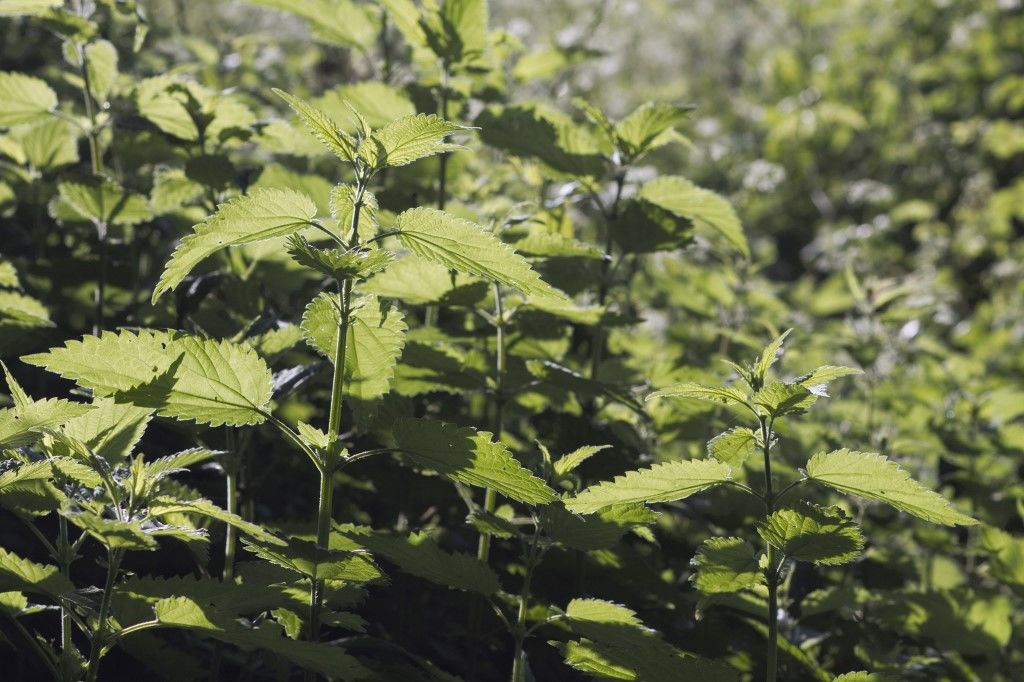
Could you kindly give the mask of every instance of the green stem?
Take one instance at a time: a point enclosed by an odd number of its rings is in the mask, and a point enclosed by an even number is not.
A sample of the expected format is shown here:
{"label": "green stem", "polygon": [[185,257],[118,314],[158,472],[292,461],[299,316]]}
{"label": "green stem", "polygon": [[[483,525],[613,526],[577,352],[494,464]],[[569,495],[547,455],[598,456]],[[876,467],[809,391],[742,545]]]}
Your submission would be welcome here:
{"label": "green stem", "polygon": [[119,549],[108,549],[108,562],[106,579],[101,601],[96,629],[92,634],[90,655],[84,682],[96,682],[101,652],[104,647],[107,634],[107,626],[113,589],[124,552]]}
{"label": "green stem", "polygon": [[[226,435],[226,444],[228,452],[225,458],[226,511],[232,514],[237,514],[238,505],[237,500],[238,487],[237,480],[241,464],[241,460],[237,451],[235,433],[233,427],[228,427]],[[223,583],[233,582],[237,535],[237,530],[232,524],[226,524],[226,529],[224,553],[224,565],[222,575]],[[223,652],[223,646],[222,642],[216,642],[210,666],[210,678],[212,682],[217,682],[220,678],[221,664]]]}
{"label": "green stem", "polygon": [[[447,170],[449,153],[444,153],[439,156],[437,187],[437,209],[445,210],[447,198]],[[439,97],[439,115],[444,120],[448,121],[449,111],[448,89],[449,85],[449,73],[447,61],[442,60],[441,67],[441,79]],[[437,325],[439,311],[437,305],[431,304],[426,307],[424,322],[425,326],[432,327]]]}
{"label": "green stem", "polygon": [[517,617],[513,632],[515,645],[512,669],[511,682],[525,682],[524,645],[527,635],[526,619],[529,603],[532,579],[538,556],[538,534],[535,530],[526,559],[526,563],[523,586],[519,598]]}
{"label": "green stem", "polygon": [[[777,676],[778,641],[778,573],[776,549],[771,543],[767,543],[767,558],[765,574],[768,596],[768,629],[766,661],[766,682],[776,682]],[[770,421],[765,417],[760,417],[765,478],[765,492],[764,496],[766,516],[773,513],[776,499],[774,491],[770,454],[772,430]]]}
{"label": "green stem", "polygon": [[[609,280],[611,257],[613,249],[613,234],[614,224],[618,217],[619,209],[624,188],[626,175],[625,169],[621,169],[616,176],[616,193],[611,207],[605,214],[605,241],[598,292],[598,306],[605,306],[610,288]],[[604,324],[600,320],[595,327],[591,357],[590,379],[596,379],[598,369],[604,352],[605,338]]]}
{"label": "green stem", "polygon": [[[335,348],[335,364],[333,377],[328,429],[330,434],[340,436],[344,397],[346,352],[351,309],[352,280],[347,279],[339,283],[339,305],[340,315]],[[316,533],[316,542],[318,549],[328,550],[333,506],[333,476],[339,461],[323,461],[320,470],[320,487]],[[310,600],[309,640],[315,642],[320,640],[320,617],[323,604],[324,584],[322,580],[314,579],[311,586]],[[365,187],[360,179],[357,183],[350,232],[350,246],[359,244],[359,222]],[[315,679],[315,673],[306,670],[305,677],[307,681]]]}
{"label": "green stem", "polygon": [[98,250],[99,262],[96,288],[94,292],[94,317],[93,334],[98,335],[104,330],[105,308],[105,297],[108,263],[108,229],[106,223],[97,223]]}
{"label": "green stem", "polygon": [[[61,575],[70,581],[70,566],[72,559],[72,554],[69,539],[67,518],[59,514],[58,519],[59,525],[58,548],[58,564]],[[69,659],[73,645],[72,641],[71,618],[68,607],[62,602],[60,606],[61,624],[62,657]]]}
{"label": "green stem", "polygon": [[91,123],[87,135],[90,153],[92,175],[102,175],[103,171],[102,160],[99,145],[98,131],[96,129],[96,114],[93,102],[93,97],[89,73],[87,52],[83,43],[77,43],[76,47],[79,58],[83,83],[82,93],[87,117]]}
{"label": "green stem", "polygon": [[[505,388],[507,369],[506,329],[503,303],[500,285],[495,283],[493,287],[495,301],[496,363],[494,416],[493,427],[495,442],[500,442],[502,438],[504,427]],[[477,556],[480,561],[487,562],[489,556],[491,537],[489,533],[482,532],[479,539]],[[493,513],[496,507],[497,497],[494,489],[486,488],[483,507],[485,512]]]}

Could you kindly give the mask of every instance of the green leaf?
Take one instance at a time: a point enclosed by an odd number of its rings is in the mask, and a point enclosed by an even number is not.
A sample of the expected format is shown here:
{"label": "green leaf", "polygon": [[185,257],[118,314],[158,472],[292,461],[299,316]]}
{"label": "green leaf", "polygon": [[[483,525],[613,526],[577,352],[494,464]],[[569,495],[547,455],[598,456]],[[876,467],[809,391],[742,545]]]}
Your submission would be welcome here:
{"label": "green leaf", "polygon": [[758,533],[768,543],[779,549],[788,557],[803,561],[808,561],[823,565],[837,565],[847,563],[857,558],[863,549],[864,539],[860,529],[839,507],[820,507],[806,502],[797,508],[779,509],[758,523]]}
{"label": "green leaf", "polygon": [[[67,121],[60,119],[52,119],[30,127],[21,134],[20,141],[26,160],[30,166],[40,171],[47,171],[78,162],[79,158],[76,138]],[[139,201],[141,197],[135,197],[133,201]],[[141,206],[143,213],[145,208]],[[140,208],[138,203],[135,207]]]}
{"label": "green leaf", "polygon": [[56,107],[58,102],[56,94],[44,81],[24,74],[11,72],[0,72],[0,99],[3,103],[0,113],[0,126],[5,127],[38,121],[47,118]]}
{"label": "green leaf", "polygon": [[141,330],[137,332],[125,331],[117,332],[105,331],[99,336],[85,336],[80,340],[68,340],[63,347],[52,348],[46,352],[25,356],[20,359],[27,364],[45,368],[94,391],[97,396],[107,396],[152,380],[167,369],[178,355],[171,348],[174,337],[168,333],[149,330]]}
{"label": "green leaf", "polygon": [[770,343],[763,351],[758,360],[753,367],[752,372],[752,376],[755,388],[759,388],[764,385],[766,376],[768,371],[781,356],[782,345],[793,329],[787,329]]}
{"label": "green leaf", "polygon": [[[358,303],[350,318],[345,358],[346,393],[356,400],[368,401],[378,398],[389,391],[397,362],[403,348],[406,326],[401,311],[385,306],[374,295],[366,295]],[[340,315],[329,294],[321,293],[307,307],[303,317],[302,328],[304,336],[315,349],[335,363],[335,348]]]}
{"label": "green leaf", "polygon": [[487,278],[516,289],[524,293],[561,298],[559,292],[543,281],[522,256],[516,253],[512,248],[470,221],[463,220],[443,211],[421,207],[405,211],[398,216],[399,240],[418,256],[454,270]]}
{"label": "green leaf", "polygon": [[500,588],[497,576],[489,566],[471,555],[462,553],[449,553],[441,549],[435,540],[425,533],[414,533],[408,536],[399,536],[373,532],[368,529],[343,527],[340,531],[344,536],[357,544],[397,565],[402,571],[440,585],[487,596],[497,593]]}
{"label": "green leaf", "polygon": [[300,235],[294,234],[288,238],[288,252],[298,263],[337,280],[359,280],[367,278],[385,269],[395,258],[395,254],[383,248],[370,251],[358,247],[348,250],[316,248]]}
{"label": "green leaf", "polygon": [[396,421],[392,428],[391,433],[402,452],[403,459],[416,466],[435,471],[453,480],[469,485],[491,488],[511,499],[534,504],[552,502],[557,496],[543,481],[521,466],[504,445],[492,440],[492,434],[459,427],[436,420],[402,418]]}
{"label": "green leaf", "polygon": [[399,167],[429,156],[464,149],[462,145],[448,143],[444,140],[452,133],[465,129],[465,127],[445,120],[433,114],[419,114],[398,119],[373,132],[370,138],[363,141],[359,148],[359,154],[372,168]]}
{"label": "green leaf", "polygon": [[643,185],[638,192],[639,197],[664,209],[680,217],[693,221],[697,226],[709,228],[719,233],[734,247],[747,258],[750,254],[740,221],[731,205],[722,197],[708,190],[698,187],[688,180],[677,176],[662,176]]}
{"label": "green leaf", "polygon": [[706,386],[690,382],[683,382],[655,391],[647,396],[647,400],[663,397],[691,398],[721,404],[735,404],[742,405],[747,403],[747,395],[739,389],[734,387],[722,387]]}
{"label": "green leaf", "polygon": [[193,142],[199,139],[200,133],[195,121],[186,106],[187,98],[180,90],[185,87],[170,74],[142,80],[136,88],[135,100],[140,116],[148,120],[165,133],[186,141]]}
{"label": "green leaf", "polygon": [[756,451],[758,438],[756,433],[752,429],[744,427],[735,427],[720,434],[707,443],[708,453],[715,459],[726,464],[735,469],[742,467],[748,458]]}
{"label": "green leaf", "polygon": [[714,537],[704,541],[691,563],[695,571],[692,580],[695,587],[704,594],[712,594],[736,592],[759,585],[764,582],[764,575],[760,567],[759,558],[754,549],[743,538],[733,537]]}
{"label": "green leaf", "polygon": [[183,470],[195,464],[206,461],[222,453],[218,451],[201,448],[192,448],[150,461],[145,463],[145,477],[161,478],[169,474]]}
{"label": "green leaf", "polygon": [[807,477],[840,491],[873,500],[885,502],[897,509],[931,522],[948,526],[977,524],[976,520],[956,510],[947,499],[910,478],[909,474],[896,463],[877,453],[859,452],[842,449],[827,453],[820,453],[813,456],[806,466]]}
{"label": "green leaf", "polygon": [[272,396],[272,375],[264,360],[251,348],[224,340],[218,341],[187,336],[175,336],[169,345],[169,350],[179,355],[166,370],[147,382],[115,394],[116,400],[156,410],[159,415],[213,426],[226,425],[238,426],[262,423],[266,418],[266,409]]}
{"label": "green leaf", "polygon": [[646,152],[659,147],[677,138],[673,128],[687,118],[692,110],[693,106],[681,106],[658,102],[648,102],[639,107],[615,125],[615,135],[628,157],[636,157]]}
{"label": "green leaf", "polygon": [[106,40],[98,40],[88,44],[85,48],[90,91],[93,97],[101,106],[108,101],[109,95],[118,75],[118,54],[114,45]]}
{"label": "green leaf", "polygon": [[0,16],[10,16],[37,15],[44,14],[50,10],[59,7],[63,4],[63,0],[0,0]]}
{"label": "green leaf", "polygon": [[222,509],[206,499],[181,500],[168,497],[159,497],[151,501],[148,512],[150,517],[156,518],[169,514],[183,513],[203,516],[230,525],[260,541],[272,544],[284,544],[284,542],[257,524],[246,521],[239,516]]}
{"label": "green leaf", "polygon": [[60,216],[105,225],[134,225],[150,220],[153,214],[145,197],[127,192],[112,180],[87,184],[68,182],[62,182],[58,185],[60,206],[58,209]]}
{"label": "green leaf", "polygon": [[[141,438],[150,420],[152,414],[151,410],[126,404],[120,404],[109,398],[96,398],[93,403],[93,409],[80,416],[69,420],[62,428],[63,433],[82,442],[90,450],[98,456],[112,463],[120,462],[128,455]],[[56,451],[60,452],[60,446],[55,444]]]}
{"label": "green leaf", "polygon": [[139,551],[151,551],[158,549],[158,544],[151,534],[144,530],[140,521],[126,521],[103,518],[87,511],[82,513],[67,513],[63,514],[66,518],[108,548],[112,548]]}
{"label": "green leaf", "polygon": [[240,625],[230,614],[221,613],[212,607],[205,607],[187,597],[170,597],[158,601],[154,608],[156,619],[165,626],[196,630],[207,636],[244,648],[262,649],[278,655],[304,668],[320,673],[331,679],[358,680],[371,677],[370,671],[339,647],[310,642],[293,640],[281,634],[280,627],[265,623],[256,628]]}
{"label": "green leaf", "polygon": [[14,408],[0,409],[0,448],[15,448],[29,445],[40,439],[42,429],[57,426],[92,410],[92,406],[72,402],[62,399],[46,399],[35,401],[28,396],[10,373],[4,364],[0,362],[14,404]]}
{"label": "green leaf", "polygon": [[552,541],[567,547],[583,551],[590,551],[614,547],[626,532],[636,527],[656,521],[657,515],[642,504],[617,504],[603,508],[598,513],[581,515],[570,512],[560,503],[546,505],[541,508],[539,516],[543,532],[549,536]]}
{"label": "green leaf", "polygon": [[564,477],[574,470],[585,461],[594,455],[603,450],[610,448],[610,445],[602,445],[600,446],[583,446],[561,457],[553,463],[553,469],[557,477]]}
{"label": "green leaf", "polygon": [[162,416],[195,420],[199,423],[215,425],[227,424],[240,425],[261,423],[272,392],[271,374],[264,360],[251,348],[226,341],[207,340],[182,334],[141,330],[137,334],[129,331],[103,333],[100,337],[86,336],[80,341],[68,341],[63,348],[53,348],[49,352],[22,357],[23,362],[43,367],[94,391],[97,396],[114,396],[116,401],[156,410]]}
{"label": "green leaf", "polygon": [[806,374],[799,377],[793,382],[803,386],[816,395],[827,395],[825,389],[829,383],[839,378],[850,375],[863,374],[862,370],[848,367],[840,366],[826,365],[817,368]]}
{"label": "green leaf", "polygon": [[574,599],[566,608],[566,623],[576,635],[586,639],[562,648],[569,664],[582,670],[618,679],[640,682],[677,682],[681,680],[699,680],[703,682],[738,682],[739,676],[732,668],[686,654],[664,641],[657,632],[643,625],[631,610],[614,603],[592,599]]}
{"label": "green leaf", "polygon": [[356,141],[351,136],[344,132],[330,116],[320,109],[301,99],[293,96],[277,88],[272,88],[273,92],[286,101],[299,117],[310,132],[329,150],[344,161],[353,162],[356,157]]}
{"label": "green leaf", "polygon": [[214,214],[193,228],[194,232],[183,239],[174,252],[153,292],[152,298],[154,302],[166,291],[174,289],[197,264],[208,256],[223,248],[290,235],[310,225],[317,214],[315,202],[305,194],[292,190],[258,189],[247,195],[237,197],[219,206]]}
{"label": "green leaf", "polygon": [[18,556],[0,547],[0,589],[15,589],[26,592],[43,594],[55,599],[63,593],[74,591],[75,587],[60,571],[57,566],[39,564]]}
{"label": "green leaf", "polygon": [[805,387],[799,384],[789,384],[777,381],[771,381],[755,392],[751,400],[752,403],[766,414],[774,418],[787,414],[801,413],[808,408],[817,400],[818,396]]}
{"label": "green leaf", "polygon": [[591,486],[565,502],[567,508],[574,512],[584,513],[596,511],[612,504],[642,502],[665,502],[679,500],[731,479],[731,468],[726,464],[712,460],[687,460],[660,463],[645,469],[628,472],[610,482],[604,482]]}
{"label": "green leaf", "polygon": [[352,551],[351,544],[349,549],[335,549],[325,550],[312,541],[299,538],[289,538],[283,547],[277,542],[270,546],[243,538],[246,549],[261,558],[275,565],[311,579],[334,580],[342,580],[352,582],[367,582],[378,578],[382,575],[367,553]]}

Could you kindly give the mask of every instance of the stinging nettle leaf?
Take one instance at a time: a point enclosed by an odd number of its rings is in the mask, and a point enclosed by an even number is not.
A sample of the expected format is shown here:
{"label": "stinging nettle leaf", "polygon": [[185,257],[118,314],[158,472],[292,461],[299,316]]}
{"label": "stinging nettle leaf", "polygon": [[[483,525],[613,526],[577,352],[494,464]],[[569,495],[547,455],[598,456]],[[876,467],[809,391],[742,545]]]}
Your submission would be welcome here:
{"label": "stinging nettle leaf", "polygon": [[273,92],[286,101],[299,117],[310,132],[329,150],[343,160],[353,162],[356,157],[356,140],[343,131],[333,119],[326,112],[299,98],[291,95],[277,88],[273,88]]}
{"label": "stinging nettle leaf", "polygon": [[359,148],[360,157],[366,160],[371,167],[378,168],[403,166],[425,157],[464,149],[462,145],[445,142],[446,137],[452,133],[467,129],[465,127],[445,120],[433,114],[419,114],[398,119],[373,132],[370,138],[363,141]]}
{"label": "stinging nettle leaf", "polygon": [[763,351],[759,357],[752,370],[752,376],[756,387],[760,387],[764,385],[764,381],[768,371],[781,356],[782,346],[788,336],[792,333],[793,329],[787,329],[770,343]]}
{"label": "stinging nettle leaf", "polygon": [[837,565],[851,562],[859,556],[864,546],[864,539],[860,529],[839,507],[820,507],[806,502],[797,507],[777,510],[757,524],[758,533],[765,541],[779,549],[789,558],[825,565]]}
{"label": "stinging nettle leaf", "polygon": [[758,442],[758,436],[752,429],[744,427],[735,427],[711,439],[707,445],[708,453],[715,459],[736,468],[741,467],[745,462],[756,450]]}
{"label": "stinging nettle leaf", "polygon": [[638,193],[639,197],[674,214],[692,221],[699,226],[705,226],[720,234],[743,255],[749,257],[750,253],[740,221],[731,205],[722,197],[708,190],[701,188],[684,178],[676,176],[664,176],[655,179],[642,186]]}
{"label": "stinging nettle leaf", "polygon": [[756,586],[764,582],[764,575],[760,567],[759,558],[753,547],[742,538],[734,537],[717,537],[705,540],[691,562],[695,572],[691,579],[695,587],[704,594],[730,593]]}
{"label": "stinging nettle leaf", "polygon": [[726,464],[713,460],[686,460],[660,463],[645,469],[631,471],[616,477],[614,481],[600,483],[587,488],[565,502],[566,508],[579,513],[593,512],[614,504],[676,501],[731,479],[731,468]]}
{"label": "stinging nettle leaf", "polygon": [[47,117],[56,107],[58,102],[56,94],[44,81],[24,74],[12,72],[0,72],[0,101],[4,102],[0,110],[0,126],[7,127],[20,124],[36,122]]}
{"label": "stinging nettle leaf", "polygon": [[976,520],[956,510],[948,500],[936,492],[929,490],[911,478],[909,473],[896,463],[877,453],[853,451],[842,449],[827,453],[820,453],[813,456],[806,466],[807,477],[840,491],[873,500],[885,502],[897,509],[931,522],[949,526],[978,524]]}
{"label": "stinging nettle leaf", "polygon": [[421,207],[408,210],[398,216],[398,239],[408,248],[420,257],[458,271],[487,278],[516,289],[526,294],[533,294],[555,298],[565,298],[562,294],[543,281],[538,273],[530,267],[529,263],[509,246],[475,224],[439,210]]}
{"label": "stinging nettle leaf", "polygon": [[286,236],[310,226],[317,213],[316,203],[305,194],[292,190],[270,189],[258,189],[249,194],[237,197],[219,206],[217,212],[194,227],[194,232],[183,239],[175,250],[153,292],[153,303],[166,291],[173,290],[198,263],[218,250],[232,246]]}
{"label": "stinging nettle leaf", "polygon": [[557,495],[544,482],[522,466],[503,444],[492,441],[492,434],[433,420],[403,418],[394,423],[391,432],[405,460],[416,466],[435,471],[453,480],[469,485],[491,488],[513,500],[537,504],[553,502]]}
{"label": "stinging nettle leaf", "polygon": [[746,404],[747,395],[739,389],[731,386],[721,387],[706,386],[690,382],[683,382],[658,390],[648,395],[646,400],[663,397],[676,397],[697,399],[720,404],[736,404],[741,405]]}

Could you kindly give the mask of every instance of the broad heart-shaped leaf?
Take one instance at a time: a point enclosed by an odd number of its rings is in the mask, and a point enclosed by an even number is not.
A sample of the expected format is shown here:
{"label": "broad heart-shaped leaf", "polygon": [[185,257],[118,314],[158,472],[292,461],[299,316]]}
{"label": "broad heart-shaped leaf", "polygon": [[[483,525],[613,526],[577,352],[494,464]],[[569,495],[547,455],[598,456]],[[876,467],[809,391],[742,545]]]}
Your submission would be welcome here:
{"label": "broad heart-shaped leaf", "polygon": [[224,340],[218,341],[178,335],[169,346],[171,350],[180,353],[167,369],[148,382],[116,394],[114,400],[156,410],[159,415],[213,426],[226,425],[241,426],[261,423],[266,419],[265,410],[272,396],[272,375],[264,360],[251,348]]}
{"label": "broad heart-shaped leaf", "polygon": [[688,180],[678,176],[663,176],[646,183],[640,189],[637,196],[678,216],[692,221],[699,227],[707,227],[719,233],[734,247],[745,256],[749,257],[750,253],[740,221],[731,205],[722,197],[708,190],[698,187]]}
{"label": "broad heart-shaped leaf", "polygon": [[58,187],[59,194],[56,209],[59,218],[87,221],[97,224],[112,225],[135,225],[151,219],[153,214],[146,199],[140,195],[130,193],[116,183],[111,181],[90,184],[67,182],[60,183]]}
{"label": "broad heart-shaped leaf", "polygon": [[938,493],[925,488],[896,463],[877,453],[859,452],[842,449],[827,453],[820,453],[813,456],[806,465],[807,477],[840,491],[873,500],[885,502],[897,509],[931,522],[949,526],[978,524],[976,520],[956,510],[948,500]]}
{"label": "broad heart-shaped leaf", "polygon": [[205,607],[187,597],[170,597],[158,601],[154,608],[156,619],[164,626],[195,630],[209,637],[247,649],[262,649],[278,655],[302,667],[319,673],[331,679],[356,680],[371,678],[371,673],[357,660],[338,647],[309,642],[293,640],[283,635],[278,625],[265,622],[257,627],[247,627],[238,623],[230,613],[222,613],[211,607]]}
{"label": "broad heart-shaped leaf", "polygon": [[567,508],[578,513],[586,513],[596,511],[613,504],[630,503],[666,502],[683,499],[693,494],[731,479],[731,469],[727,464],[713,460],[683,460],[656,464],[646,469],[631,471],[610,481],[591,486],[564,502]]}
{"label": "broad heart-shaped leaf", "polygon": [[541,504],[554,501],[557,495],[543,481],[521,466],[504,445],[493,441],[491,433],[478,431],[434,420],[403,418],[394,423],[391,433],[405,460],[416,466],[435,471],[451,479],[469,485],[491,488],[511,499],[526,503]]}
{"label": "broad heart-shaped leaf", "polygon": [[715,459],[725,463],[734,468],[741,467],[745,462],[756,450],[758,442],[758,436],[752,429],[745,427],[735,427],[711,439],[707,445],[708,453]]}
{"label": "broad heart-shaped leaf", "polygon": [[639,107],[615,125],[615,135],[620,145],[629,157],[635,157],[665,144],[674,139],[674,127],[687,118],[693,107],[681,106],[658,102],[648,102]]}
{"label": "broad heart-shaped leaf", "polygon": [[860,529],[839,507],[821,507],[804,502],[796,508],[779,509],[758,523],[758,533],[768,543],[780,549],[786,556],[794,559],[826,565],[836,565],[846,563],[857,558],[863,549],[864,539]]}
{"label": "broad heart-shaped leaf", "polygon": [[370,138],[363,141],[359,148],[359,155],[373,168],[396,167],[405,165],[425,157],[462,149],[461,145],[446,143],[445,138],[452,133],[464,129],[464,127],[447,121],[433,114],[418,114],[398,119],[373,132]]}
{"label": "broad heart-shaped leaf", "polygon": [[516,289],[526,294],[565,298],[560,293],[542,280],[537,272],[532,269],[527,261],[509,246],[475,224],[439,210],[421,207],[408,210],[398,216],[398,239],[408,248],[420,257],[454,270],[487,278]]}
{"label": "broad heart-shaped leaf", "polygon": [[399,536],[374,532],[367,528],[355,527],[340,527],[336,532],[358,545],[396,565],[404,572],[443,586],[484,595],[491,595],[499,592],[500,586],[497,575],[487,564],[480,561],[474,556],[462,553],[449,553],[440,548],[436,541],[425,533],[414,533],[408,536]]}
{"label": "broad heart-shaped leaf", "polygon": [[164,291],[173,290],[198,263],[211,254],[223,248],[290,235],[310,225],[317,212],[316,204],[311,198],[300,192],[284,189],[255,189],[250,194],[237,197],[219,206],[215,214],[193,228],[194,232],[183,239],[174,252],[153,292],[152,301],[156,301]]}
{"label": "broad heart-shaped leaf", "polygon": [[94,391],[97,396],[114,396],[116,401],[156,410],[160,415],[195,420],[200,423],[241,425],[261,423],[265,418],[262,411],[270,400],[272,390],[271,375],[264,360],[251,348],[226,341],[207,340],[176,333],[142,330],[137,333],[127,331],[103,333],[100,337],[86,336],[80,341],[67,341],[64,347],[21,358],[26,363],[43,367]]}
{"label": "broad heart-shaped leaf", "polygon": [[[345,358],[346,394],[356,400],[369,401],[377,398],[389,392],[398,358],[403,349],[406,326],[401,312],[395,308],[383,305],[376,296],[366,295],[359,300],[350,318]],[[313,347],[334,363],[340,313],[328,294],[322,292],[307,307],[303,317],[302,330],[305,337]]]}
{"label": "broad heart-shaped leaf", "polygon": [[60,594],[74,590],[75,586],[62,574],[57,566],[39,564],[18,556],[0,547],[0,590],[14,589],[26,592],[43,594],[55,599]]}
{"label": "broad heart-shaped leaf", "polygon": [[341,129],[335,121],[325,112],[313,105],[299,98],[293,96],[275,87],[272,91],[286,101],[299,117],[311,133],[329,150],[343,160],[350,162],[354,161],[356,154],[356,141]]}
{"label": "broad heart-shaped leaf", "polygon": [[691,562],[695,572],[691,579],[695,587],[704,594],[711,594],[735,592],[763,583],[764,575],[760,568],[758,554],[744,539],[736,537],[717,537],[705,540]]}
{"label": "broad heart-shaped leaf", "polygon": [[38,121],[48,116],[50,112],[56,108],[58,102],[56,94],[44,81],[24,74],[11,72],[0,72],[0,101],[3,105],[0,109],[0,127],[5,127]]}

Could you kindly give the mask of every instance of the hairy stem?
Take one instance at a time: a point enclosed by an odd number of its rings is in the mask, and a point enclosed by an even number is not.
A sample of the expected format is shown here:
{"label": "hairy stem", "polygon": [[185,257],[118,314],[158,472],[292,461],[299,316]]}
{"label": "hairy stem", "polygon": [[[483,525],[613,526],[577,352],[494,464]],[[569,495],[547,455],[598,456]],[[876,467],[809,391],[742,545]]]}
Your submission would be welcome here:
{"label": "hairy stem", "polygon": [[528,632],[526,625],[526,619],[529,603],[532,579],[538,556],[538,535],[536,531],[531,541],[526,560],[523,586],[518,601],[517,617],[513,632],[514,640],[514,655],[512,669],[511,682],[525,682],[524,645]]}
{"label": "hairy stem", "polygon": [[[226,444],[228,452],[225,462],[226,510],[232,514],[238,514],[238,488],[237,481],[241,466],[241,460],[237,451],[235,433],[233,427],[228,427],[226,435]],[[223,583],[230,583],[233,579],[237,537],[237,530],[232,524],[226,524],[226,528],[224,552],[224,565],[222,575]],[[214,647],[213,655],[210,667],[211,671],[210,678],[212,682],[217,682],[220,678],[220,674],[223,646],[222,642],[217,642]]]}
{"label": "hairy stem", "polygon": [[124,551],[119,549],[108,549],[108,564],[105,585],[103,590],[96,629],[92,634],[90,654],[85,677],[85,682],[97,682],[98,668],[101,655],[108,634],[107,630],[112,594]]}
{"label": "hairy stem", "polygon": [[[447,199],[447,179],[448,153],[444,153],[439,156],[438,163],[437,196],[436,206],[440,210],[445,210]],[[441,68],[441,77],[440,90],[438,98],[438,109],[440,117],[444,120],[448,120],[449,112],[449,101],[448,97],[449,81],[449,71],[447,62],[442,59]],[[439,312],[437,305],[431,304],[426,307],[424,322],[426,326],[436,326]]]}
{"label": "hairy stem", "polygon": [[[779,574],[777,564],[776,549],[771,543],[767,543],[767,557],[765,576],[768,593],[768,630],[766,660],[766,682],[775,682],[777,678],[778,632],[778,580]],[[771,422],[765,417],[760,417],[760,426],[763,443],[762,447],[765,477],[765,491],[764,496],[766,516],[774,512],[775,500],[770,454],[772,433]]]}
{"label": "hairy stem", "polygon": [[[609,210],[604,213],[605,221],[605,240],[598,294],[598,305],[602,307],[606,304],[610,288],[610,277],[611,259],[613,248],[613,234],[614,224],[617,219],[627,172],[623,169],[616,174],[616,186],[614,200]],[[590,379],[596,379],[598,369],[604,352],[605,340],[605,332],[603,324],[600,320],[595,326],[591,354]]]}
{"label": "hairy stem", "polygon": [[[346,279],[339,283],[339,307],[340,315],[335,348],[335,364],[333,377],[328,429],[330,434],[340,437],[345,385],[345,370],[347,343],[351,310],[352,280]],[[320,485],[316,535],[317,547],[326,551],[328,547],[333,507],[333,475],[339,463],[335,461],[323,461],[320,470]],[[316,642],[320,636],[320,617],[323,605],[324,585],[323,580],[315,579],[311,584],[310,601],[309,640]],[[359,220],[366,185],[361,180],[357,183],[350,232],[350,246],[359,244]],[[308,671],[304,675],[307,681],[315,679],[315,673]]]}
{"label": "hairy stem", "polygon": [[[495,334],[496,352],[494,418],[492,426],[496,442],[501,442],[504,426],[505,385],[507,372],[506,345],[506,331],[504,311],[501,289],[499,284],[495,283],[493,289],[495,300]],[[483,531],[479,537],[477,558],[486,563],[489,556],[491,537],[489,533]],[[493,513],[496,507],[497,497],[493,489],[487,488],[485,493],[483,510],[488,513]]]}
{"label": "hairy stem", "polygon": [[[60,572],[70,583],[70,566],[72,559],[72,552],[69,540],[67,517],[58,514],[59,532],[57,550],[57,556]],[[61,650],[65,663],[69,661],[73,645],[72,637],[70,610],[62,601],[60,605],[61,639]]]}

